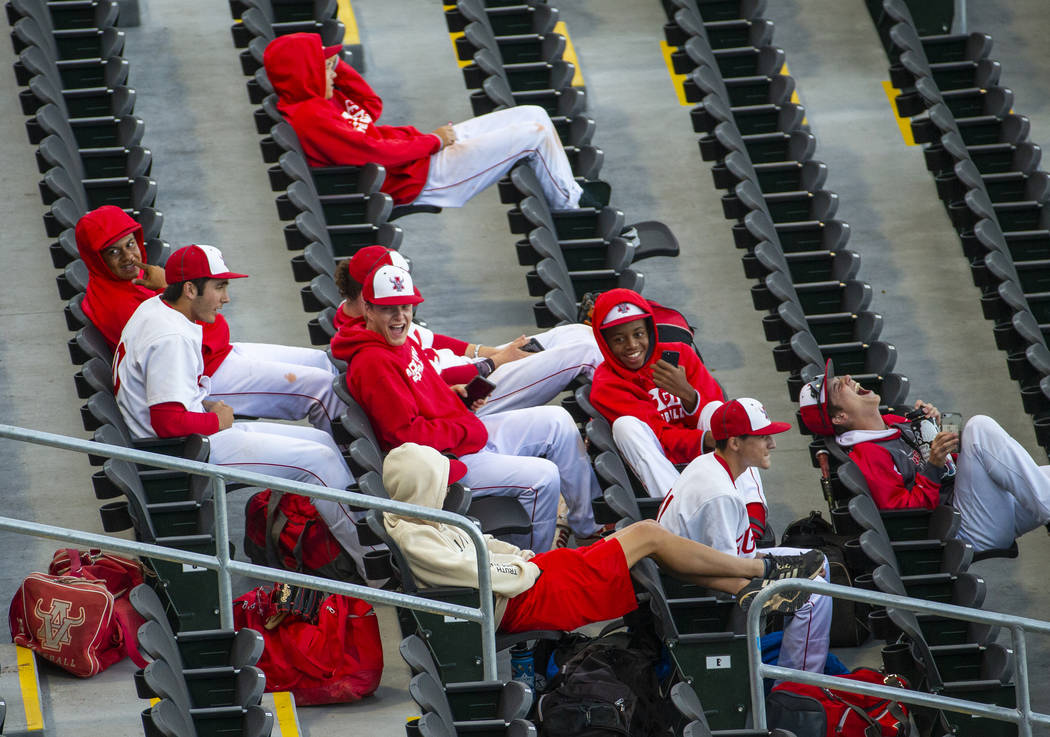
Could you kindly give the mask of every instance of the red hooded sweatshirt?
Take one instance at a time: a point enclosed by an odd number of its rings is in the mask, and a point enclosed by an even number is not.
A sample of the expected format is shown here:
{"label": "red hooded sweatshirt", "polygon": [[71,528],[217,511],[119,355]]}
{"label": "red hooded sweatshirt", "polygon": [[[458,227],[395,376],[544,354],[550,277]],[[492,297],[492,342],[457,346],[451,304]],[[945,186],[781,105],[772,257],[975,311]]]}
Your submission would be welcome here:
{"label": "red hooded sweatshirt", "polygon": [[462,400],[442,379],[411,340],[399,346],[392,346],[377,332],[363,328],[341,331],[331,341],[333,356],[348,361],[347,382],[350,393],[369,416],[382,450],[387,451],[406,442],[413,442],[460,456],[480,451],[487,441],[487,429]]}
{"label": "red hooded sweatshirt", "polygon": [[[100,331],[112,349],[116,348],[125,325],[140,304],[159,292],[116,277],[101,257],[102,251],[129,234],[133,234],[139,246],[140,261],[147,264],[142,227],[119,207],[106,205],[85,214],[76,225],[75,236],[79,254],[89,271],[89,280],[82,306],[84,313]],[[229,326],[222,315],[218,314],[213,324],[200,323],[203,328],[203,353],[206,375],[212,376],[231,350]],[[134,278],[142,278],[141,269]]]}
{"label": "red hooded sweatshirt", "polygon": [[386,177],[381,189],[390,195],[396,204],[410,203],[417,198],[426,181],[432,155],[441,149],[441,139],[432,134],[425,134],[411,126],[375,125],[382,112],[382,100],[353,68],[340,60],[338,64],[332,99],[325,99],[326,77],[324,52],[318,34],[297,33],[278,37],[267,46],[263,56],[266,73],[279,99],[278,108],[297,134],[310,166],[364,165],[373,162],[386,167]]}
{"label": "red hooded sweatshirt", "polygon": [[[592,317],[592,326],[596,340],[605,360],[595,371],[590,394],[590,402],[610,423],[622,416],[634,416],[647,423],[658,438],[668,459],[675,464],[688,463],[702,453],[702,431],[697,428],[701,408],[710,401],[723,399],[721,388],[690,346],[680,343],[656,343],[652,308],[647,301],[637,293],[626,289],[614,289],[600,295],[596,301]],[[644,312],[650,338],[649,352],[642,368],[631,370],[618,361],[611,353],[600,326],[610,311],[617,305],[625,302],[635,305]],[[678,351],[679,365],[685,370],[689,383],[700,393],[697,408],[691,415],[686,413],[679,398],[656,386],[652,378],[652,366],[665,350]]]}

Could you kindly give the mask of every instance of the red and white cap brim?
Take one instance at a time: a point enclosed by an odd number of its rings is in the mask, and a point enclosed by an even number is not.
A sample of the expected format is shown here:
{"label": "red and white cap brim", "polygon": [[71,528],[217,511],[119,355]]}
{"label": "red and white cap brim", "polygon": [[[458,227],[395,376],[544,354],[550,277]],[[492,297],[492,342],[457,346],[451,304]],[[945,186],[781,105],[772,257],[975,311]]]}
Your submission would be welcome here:
{"label": "red and white cap brim", "polygon": [[827,359],[824,374],[820,377],[811,381],[802,387],[799,397],[800,405],[800,414],[803,424],[813,433],[826,436],[835,434],[835,429],[830,417],[828,406],[828,388],[830,383],[834,378],[834,369],[832,359]]}
{"label": "red and white cap brim", "polygon": [[771,421],[764,407],[756,398],[740,398],[729,402],[716,409],[711,416],[711,432],[716,439],[753,435],[762,436],[777,434],[787,431],[791,427],[789,423]]}
{"label": "red and white cap brim", "polygon": [[642,310],[639,306],[629,302],[622,302],[613,307],[607,314],[600,325],[600,329],[606,329],[623,323],[646,318],[650,316],[646,311]]}

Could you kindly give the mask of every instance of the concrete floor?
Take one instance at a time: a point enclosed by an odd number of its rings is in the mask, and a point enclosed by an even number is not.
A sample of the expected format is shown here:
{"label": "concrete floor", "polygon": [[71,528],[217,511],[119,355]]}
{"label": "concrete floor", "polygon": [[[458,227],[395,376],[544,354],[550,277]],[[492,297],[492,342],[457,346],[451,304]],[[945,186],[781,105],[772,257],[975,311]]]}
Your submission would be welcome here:
{"label": "concrete floor", "polygon": [[[920,149],[905,146],[881,86],[887,65],[862,2],[780,0],[767,8],[819,145],[817,155],[830,169],[827,187],[841,195],[840,217],[852,225],[851,247],[863,254],[861,274],[875,289],[873,308],[885,315],[884,339],[898,346],[898,370],[912,378],[912,393],[947,409],[993,415],[1041,461],[1045,460],[979,307],[964,259],[923,165]],[[684,309],[697,321],[703,357],[730,393],[761,398],[774,418],[792,419],[783,375],[776,373],[714,186],[698,152],[686,107],[679,106],[660,53],[664,16],[657,1],[577,0],[557,3],[576,48],[587,85],[590,113],[598,123],[595,141],[607,154],[602,176],[613,185],[613,201],[631,220],[656,219],[668,223],[683,245],[681,258],[645,260],[646,296]],[[142,27],[128,30],[126,52],[159,188],[158,206],[166,215],[162,236],[175,247],[202,242],[222,247],[230,266],[253,277],[235,286],[227,313],[235,339],[306,345],[305,324],[244,88],[226,4],[142,0]],[[0,255],[0,270],[15,276],[0,293],[0,312],[5,326],[0,351],[0,412],[7,423],[83,437],[65,346],[66,331],[43,232],[33,149],[26,141],[12,74],[0,74],[0,213],[9,237]],[[421,313],[435,330],[491,344],[533,329],[531,304],[498,196],[490,191],[460,210],[405,218],[403,251],[413,259],[416,281],[427,300]],[[471,114],[438,3],[432,0],[359,0],[354,5],[367,54],[369,82],[385,97],[387,122],[409,121],[424,131]],[[0,442],[0,466],[4,471],[4,514],[99,532],[100,527],[83,457]],[[992,33],[1005,84],[1016,90],[1015,110],[1031,116],[1034,141],[1050,139],[1050,76],[1045,54],[1050,18],[1041,0],[972,4],[971,28]],[[400,734],[402,719],[412,713],[391,620],[384,612],[387,671],[378,696],[355,706],[304,709],[300,717],[307,735],[349,725],[378,734]],[[1041,579],[1050,541],[1040,531],[1022,538],[1020,559],[976,564],[989,586],[986,609],[1045,618],[1050,595]],[[787,433],[766,479],[776,529],[822,505],[817,474],[810,466],[803,436]],[[122,714],[105,727],[108,736],[142,734],[129,684],[115,678],[95,685],[50,678],[50,703],[61,726],[51,734],[73,734],[82,700],[63,691],[97,688],[110,695],[93,703],[121,702]],[[0,601],[6,601],[26,572],[45,568],[55,544],[5,536],[0,541]],[[1029,645],[1035,706],[1050,712],[1048,642]]]}

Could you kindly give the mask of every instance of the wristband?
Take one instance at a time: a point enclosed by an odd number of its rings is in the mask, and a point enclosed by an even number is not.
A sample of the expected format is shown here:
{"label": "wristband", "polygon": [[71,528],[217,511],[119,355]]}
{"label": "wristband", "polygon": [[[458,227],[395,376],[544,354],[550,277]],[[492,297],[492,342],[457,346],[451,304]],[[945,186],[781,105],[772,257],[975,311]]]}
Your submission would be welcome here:
{"label": "wristband", "polygon": [[495,369],[494,361],[490,358],[483,358],[474,365],[477,367],[478,375],[483,378],[484,378],[491,374]]}
{"label": "wristband", "polygon": [[479,357],[479,353],[481,345],[479,344],[475,344],[475,346],[473,354],[473,358],[476,359]]}

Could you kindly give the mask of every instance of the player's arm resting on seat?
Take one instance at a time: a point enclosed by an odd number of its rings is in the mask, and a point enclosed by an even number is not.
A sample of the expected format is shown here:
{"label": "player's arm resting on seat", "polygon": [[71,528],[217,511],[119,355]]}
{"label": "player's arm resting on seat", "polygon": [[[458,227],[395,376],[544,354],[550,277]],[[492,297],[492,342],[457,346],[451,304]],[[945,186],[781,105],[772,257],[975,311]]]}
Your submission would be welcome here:
{"label": "player's arm resting on seat", "polygon": [[912,508],[922,507],[932,509],[938,505],[940,484],[944,469],[932,465],[928,462],[924,462],[918,466],[913,484],[908,486],[895,466],[892,457],[888,451],[875,443],[859,443],[850,454],[850,459],[858,465],[867,483],[874,502],[879,509]]}

